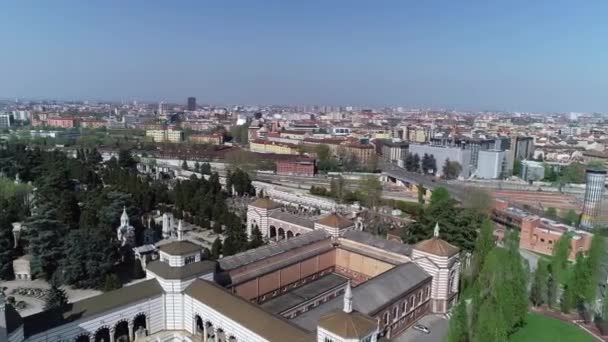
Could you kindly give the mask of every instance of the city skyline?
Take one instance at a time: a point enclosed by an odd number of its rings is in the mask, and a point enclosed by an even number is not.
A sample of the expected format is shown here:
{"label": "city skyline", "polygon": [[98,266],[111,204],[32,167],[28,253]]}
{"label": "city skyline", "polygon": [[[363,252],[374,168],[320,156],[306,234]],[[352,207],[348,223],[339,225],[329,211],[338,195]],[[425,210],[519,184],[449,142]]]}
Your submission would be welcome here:
{"label": "city skyline", "polygon": [[587,2],[586,7],[554,2],[514,2],[501,6],[475,1],[465,4],[438,2],[427,4],[386,2],[381,6],[369,3],[347,2],[294,4],[271,1],[255,5],[239,2],[217,5],[186,1],[168,4],[150,4],[146,2],[86,2],[63,1],[50,3],[39,2],[36,7],[17,2],[7,5],[0,18],[5,27],[0,34],[6,51],[0,64],[0,72],[7,81],[0,85],[0,97],[43,98],[126,101],[162,101],[183,103],[188,96],[194,96],[202,103],[308,104],[453,108],[461,110],[495,110],[533,112],[602,112],[608,110],[608,101],[602,93],[608,84],[608,69],[603,62],[608,52],[598,44],[607,32],[599,16],[607,8],[605,3]]}

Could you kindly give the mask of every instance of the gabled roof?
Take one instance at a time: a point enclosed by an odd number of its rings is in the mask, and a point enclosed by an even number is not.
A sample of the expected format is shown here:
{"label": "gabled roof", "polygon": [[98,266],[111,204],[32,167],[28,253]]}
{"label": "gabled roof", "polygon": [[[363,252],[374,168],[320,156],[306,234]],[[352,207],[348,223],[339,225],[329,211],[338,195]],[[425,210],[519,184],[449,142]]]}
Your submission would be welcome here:
{"label": "gabled roof", "polygon": [[411,256],[411,246],[398,242],[381,238],[367,232],[355,230],[351,230],[345,232],[342,236],[343,239],[354,241],[363,244],[381,249],[390,252],[407,256]]}
{"label": "gabled roof", "polygon": [[50,311],[45,311],[32,315],[23,318],[24,326],[24,332],[26,336],[31,336],[64,324],[100,314],[121,307],[147,299],[153,298],[161,295],[163,291],[160,285],[156,279],[150,279],[106,293],[69,304],[63,314],[59,316],[56,312]]}
{"label": "gabled roof", "polygon": [[319,321],[319,327],[320,327],[345,339],[360,339],[369,335],[374,332],[378,325],[378,322],[373,318],[356,311],[348,313],[338,309],[322,317]]}
{"label": "gabled roof", "polygon": [[250,204],[250,205],[258,208],[269,209],[273,209],[281,207],[280,203],[275,202],[268,198],[259,198]]}
{"label": "gabled roof", "polygon": [[437,237],[433,237],[433,238],[426,240],[420,242],[414,246],[414,250],[415,249],[428,253],[440,256],[446,257],[450,257],[454,255],[459,253],[460,249],[457,247]]}
{"label": "gabled roof", "polygon": [[171,255],[175,255],[179,256],[192,254],[201,251],[202,247],[191,242],[187,241],[175,241],[160,246],[159,249],[161,251]]}
{"label": "gabled roof", "polygon": [[256,334],[269,341],[289,341],[293,342],[310,341],[316,340],[310,333],[282,318],[269,313],[265,311],[258,306],[231,293],[225,289],[209,281],[197,279],[186,289],[185,293],[194,299],[208,306],[212,307],[221,314],[237,322],[244,328]]}
{"label": "gabled roof", "polygon": [[341,229],[350,227],[354,225],[354,222],[336,213],[332,213],[316,221],[316,223],[326,226],[334,228],[338,228]]}

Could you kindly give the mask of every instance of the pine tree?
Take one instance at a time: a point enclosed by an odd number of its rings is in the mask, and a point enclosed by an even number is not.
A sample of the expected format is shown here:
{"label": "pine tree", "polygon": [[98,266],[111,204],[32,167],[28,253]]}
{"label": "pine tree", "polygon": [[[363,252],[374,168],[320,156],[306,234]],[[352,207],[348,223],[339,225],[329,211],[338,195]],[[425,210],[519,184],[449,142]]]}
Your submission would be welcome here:
{"label": "pine tree", "polygon": [[263,245],[264,243],[263,237],[262,234],[257,225],[253,228],[251,239],[249,243],[249,247],[250,249],[257,248]]}
{"label": "pine tree", "polygon": [[482,223],[481,228],[476,240],[473,255],[473,259],[475,267],[474,271],[476,275],[482,270],[484,262],[488,254],[495,246],[494,242],[493,229],[493,225],[490,219],[486,218]]}
{"label": "pine tree", "polygon": [[106,292],[112,291],[118,289],[122,288],[122,283],[119,278],[115,273],[111,273],[106,275],[103,286],[103,291]]}
{"label": "pine tree", "polygon": [[132,277],[135,279],[140,279],[145,277],[146,275],[145,271],[144,271],[142,266],[140,260],[134,260],[133,265],[133,270]]}
{"label": "pine tree", "polygon": [[13,279],[14,276],[13,271],[12,262],[15,256],[15,252],[13,248],[13,242],[12,229],[10,224],[5,224],[4,222],[0,222],[0,279],[7,280]]}
{"label": "pine tree", "polygon": [[55,211],[46,207],[37,208],[39,213],[26,222],[27,229],[27,238],[29,242],[29,251],[32,257],[31,262],[32,273],[36,276],[42,277],[48,280],[52,277],[60,262],[64,255],[63,246],[63,240],[66,234],[67,227],[56,219],[55,215]]}
{"label": "pine tree", "polygon": [[547,298],[549,274],[548,275],[547,264],[543,260],[539,260],[536,271],[535,270],[533,281],[530,292],[530,300],[534,306],[539,306],[547,302]]}
{"label": "pine tree", "polygon": [[63,289],[59,288],[57,284],[53,283],[45,298],[44,310],[58,310],[60,311],[64,309],[68,302],[66,293]]}
{"label": "pine tree", "polygon": [[454,313],[450,320],[449,325],[448,338],[448,342],[468,342],[469,340],[468,332],[469,332],[467,313],[466,304],[466,300],[461,300],[454,309]]}
{"label": "pine tree", "polygon": [[184,170],[189,170],[189,168],[186,160],[183,160],[181,167]]}
{"label": "pine tree", "polygon": [[219,237],[215,239],[212,245],[211,254],[211,259],[216,260],[218,260],[220,257],[222,253],[222,243]]}

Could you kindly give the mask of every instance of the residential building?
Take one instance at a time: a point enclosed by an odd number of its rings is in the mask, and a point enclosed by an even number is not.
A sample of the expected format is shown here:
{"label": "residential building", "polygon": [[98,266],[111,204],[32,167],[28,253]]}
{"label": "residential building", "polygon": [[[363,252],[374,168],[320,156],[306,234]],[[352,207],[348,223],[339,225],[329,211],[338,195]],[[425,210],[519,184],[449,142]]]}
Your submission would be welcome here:
{"label": "residential building", "polygon": [[468,178],[471,173],[470,160],[472,151],[463,149],[459,147],[454,147],[431,145],[409,144],[409,154],[417,154],[422,161],[424,154],[432,155],[435,159],[437,165],[436,176],[442,176],[443,170],[446,160],[455,161],[459,163],[461,167],[460,177]]}
{"label": "residential building", "polygon": [[378,144],[381,144],[382,159],[386,162],[398,164],[399,166],[403,167],[403,163],[407,155],[408,151],[409,143],[401,141],[383,140],[377,140]]}
{"label": "residential building", "polygon": [[521,163],[521,178],[528,182],[539,181],[544,178],[545,168],[542,162],[539,162],[531,160],[523,160]]}
{"label": "residential building", "polygon": [[303,176],[310,177],[314,176],[316,172],[314,160],[286,160],[282,161],[276,161],[276,173],[280,175],[299,176]]}
{"label": "residential building", "polygon": [[0,113],[0,129],[8,129],[12,126],[14,122],[13,115],[11,114],[6,113],[2,113],[1,115]]}
{"label": "residential building", "polygon": [[73,128],[77,127],[80,120],[80,119],[72,117],[60,117],[54,116],[56,117],[48,117],[46,121],[47,126],[53,127],[66,128]]}
{"label": "residential building", "polygon": [[259,139],[255,139],[250,142],[250,150],[253,152],[267,153],[286,154],[291,154],[296,155],[300,154],[300,150],[298,145],[279,143],[266,140]]}
{"label": "residential building", "polygon": [[214,133],[210,134],[196,134],[190,135],[187,140],[193,143],[203,144],[222,145],[224,142],[224,135],[220,133]]}
{"label": "residential building", "polygon": [[507,154],[505,151],[495,150],[482,150],[478,152],[478,165],[475,174],[476,178],[489,179],[496,179],[501,178],[506,170],[506,160]]}

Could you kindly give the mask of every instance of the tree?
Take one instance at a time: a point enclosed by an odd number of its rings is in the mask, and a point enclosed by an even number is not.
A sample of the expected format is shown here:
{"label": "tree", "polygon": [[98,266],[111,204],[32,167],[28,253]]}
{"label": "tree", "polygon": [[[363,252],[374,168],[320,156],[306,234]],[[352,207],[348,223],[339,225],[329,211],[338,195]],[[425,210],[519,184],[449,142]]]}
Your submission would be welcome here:
{"label": "tree", "polygon": [[118,289],[122,288],[122,283],[119,278],[115,273],[110,273],[105,276],[105,278],[103,286],[103,291],[106,292],[112,291]]}
{"label": "tree", "polygon": [[530,291],[530,300],[534,306],[539,306],[548,302],[547,297],[549,276],[547,263],[542,259],[540,259],[537,265],[537,268],[534,274],[532,283]]}
{"label": "tree", "polygon": [[200,173],[204,174],[209,175],[213,172],[211,172],[211,167],[209,163],[202,163],[200,167]]}
{"label": "tree", "polygon": [[[15,256],[15,252],[13,248],[13,243],[12,226],[9,220],[8,216],[6,212],[6,207],[2,207],[4,208],[0,213],[0,279],[9,280],[13,278],[13,271],[12,262]],[[1,201],[5,204],[9,204],[5,201]]]}
{"label": "tree", "polygon": [[417,184],[416,186],[418,199],[418,203],[420,204],[424,204],[425,202],[424,195],[425,197],[427,189],[421,184]]}
{"label": "tree", "polygon": [[558,217],[556,208],[552,207],[548,207],[545,212],[545,215],[550,218],[552,218],[554,219]]}
{"label": "tree", "polygon": [[579,216],[574,209],[569,209],[564,216],[564,218],[570,225],[574,226],[578,226],[578,225],[580,218]]}
{"label": "tree", "polygon": [[344,200],[345,194],[345,181],[343,177],[341,176],[337,176],[339,177],[332,177],[331,181],[330,182],[330,190],[331,196],[332,196],[338,200],[338,202],[342,202]]}
{"label": "tree", "polygon": [[27,229],[27,239],[29,242],[29,252],[32,256],[31,263],[32,274],[50,280],[63,257],[63,240],[67,230],[67,227],[56,219],[55,210],[47,207],[40,207],[37,214],[32,217],[26,222]]}
{"label": "tree", "polygon": [[263,245],[264,243],[263,237],[262,234],[257,225],[253,228],[251,235],[251,239],[249,242],[249,247],[250,249],[257,248]]}
{"label": "tree", "polygon": [[217,234],[221,234],[223,230],[222,228],[222,224],[218,221],[220,220],[215,220],[212,227],[213,232]]}
{"label": "tree", "polygon": [[473,261],[475,266],[474,271],[477,275],[483,268],[487,256],[490,252],[495,246],[493,232],[493,223],[489,218],[485,218],[481,225],[481,228],[476,240],[473,255]]}
{"label": "tree", "polygon": [[513,175],[520,177],[521,176],[522,168],[522,163],[520,160],[516,159],[514,162],[513,167]]}
{"label": "tree", "polygon": [[437,203],[451,199],[451,196],[449,192],[445,187],[441,186],[439,186],[432,191],[430,199],[430,205],[436,205]]}
{"label": "tree", "polygon": [[123,168],[128,169],[134,169],[137,163],[133,157],[132,156],[130,151],[129,150],[121,149],[120,151],[119,149],[118,165]]}
{"label": "tree", "polygon": [[64,290],[58,287],[57,283],[52,283],[50,288],[45,298],[44,310],[57,310],[61,312],[66,306],[68,302],[67,296]]}
{"label": "tree", "polygon": [[588,268],[590,272],[590,278],[588,284],[588,290],[585,298],[588,303],[592,303],[595,299],[597,294],[597,284],[599,284],[602,264],[606,258],[605,250],[606,248],[605,238],[599,234],[595,234],[592,239],[591,245],[589,250],[587,253],[586,263],[588,264]]}
{"label": "tree", "polygon": [[365,195],[364,200],[364,205],[372,209],[376,207],[380,202],[381,197],[382,193],[382,186],[378,178],[373,176],[368,176],[360,183],[359,190]]}
{"label": "tree", "polygon": [[566,233],[561,236],[555,244],[553,252],[553,257],[551,260],[551,271],[555,281],[559,284],[566,284],[568,274],[567,274],[569,262],[568,259],[570,254],[571,248],[571,235]]}
{"label": "tree", "polygon": [[196,172],[200,172],[200,164],[197,160],[194,165],[194,171]]}
{"label": "tree", "polygon": [[144,271],[142,266],[140,260],[134,260],[133,264],[133,268],[132,277],[135,279],[140,279],[145,277],[146,275],[145,271]]}
{"label": "tree", "polygon": [[450,320],[449,325],[448,338],[448,342],[469,342],[469,337],[468,333],[469,331],[466,304],[466,300],[461,300],[454,309],[454,313]]}
{"label": "tree", "polygon": [[479,309],[477,325],[474,332],[474,341],[479,342],[486,342],[490,341],[497,342],[508,342],[508,333],[509,329],[508,324],[500,308],[492,301],[487,301],[482,303]]}
{"label": "tree", "polygon": [[184,170],[189,170],[188,164],[186,160],[183,160],[182,165],[181,163],[181,168]]}
{"label": "tree", "polygon": [[455,161],[450,161],[448,157],[446,160],[442,170],[443,174],[443,177],[447,179],[457,179],[460,174],[462,170],[462,167],[459,162]]}
{"label": "tree", "polygon": [[211,252],[211,256],[210,256],[212,260],[218,260],[220,257],[222,253],[222,243],[219,237],[215,239],[212,245]]}

